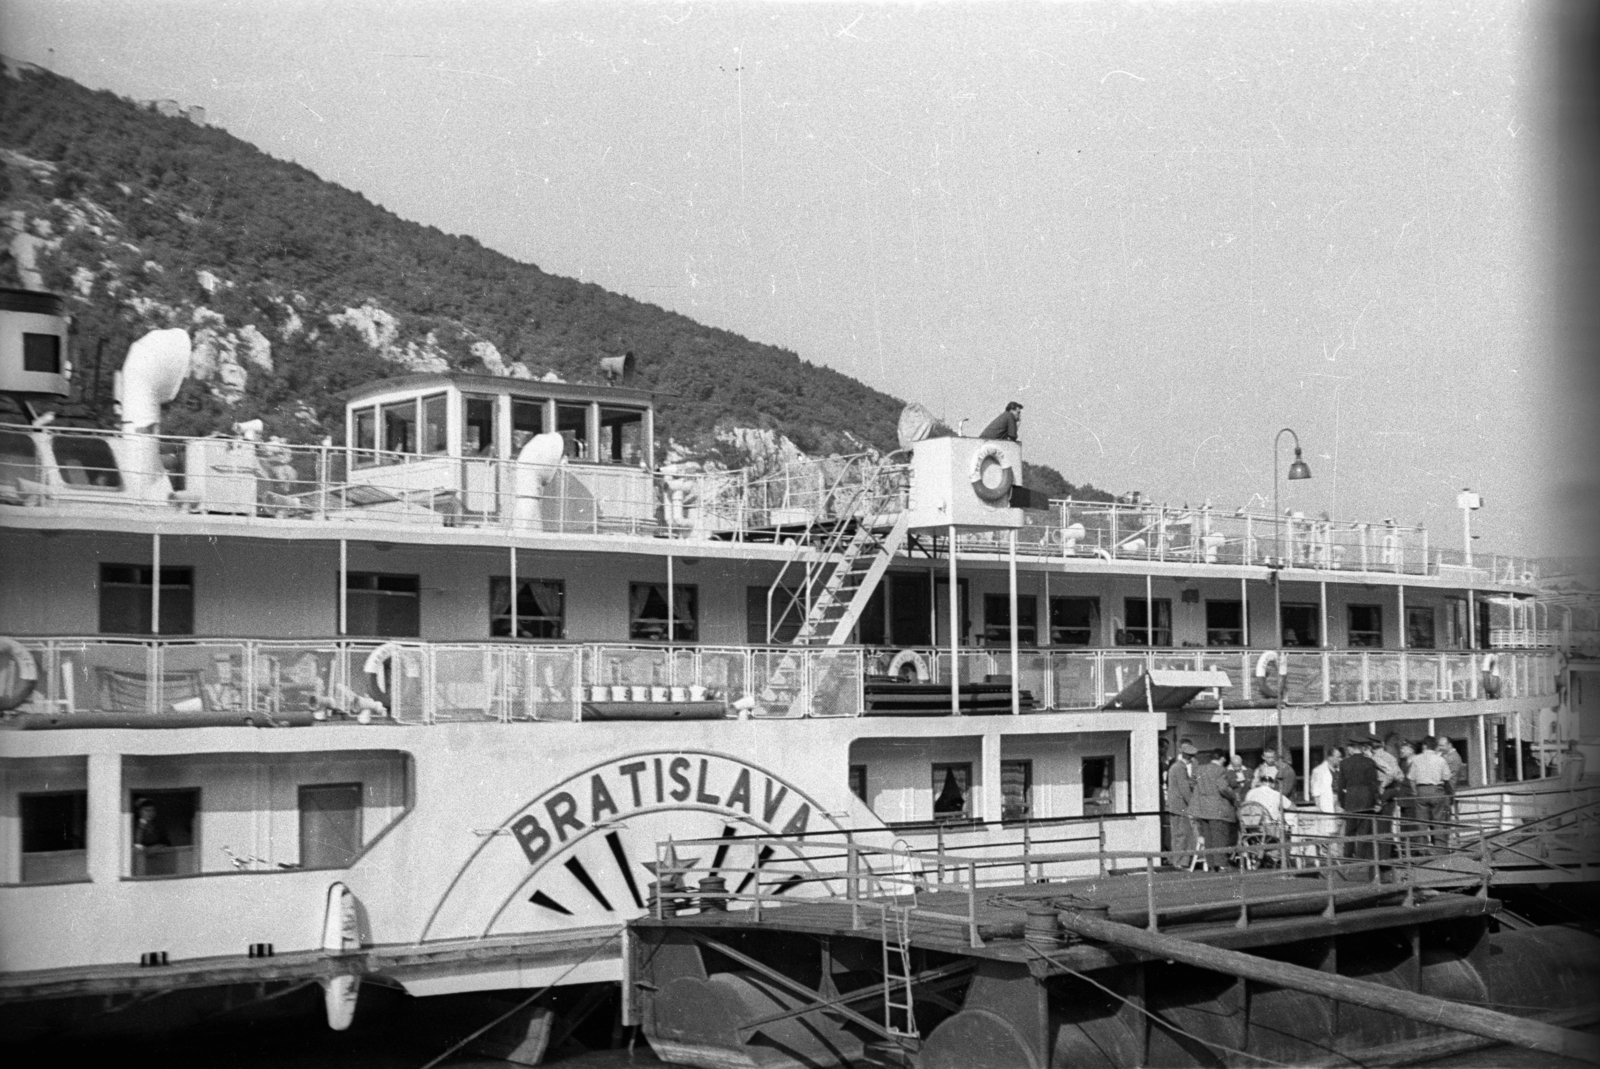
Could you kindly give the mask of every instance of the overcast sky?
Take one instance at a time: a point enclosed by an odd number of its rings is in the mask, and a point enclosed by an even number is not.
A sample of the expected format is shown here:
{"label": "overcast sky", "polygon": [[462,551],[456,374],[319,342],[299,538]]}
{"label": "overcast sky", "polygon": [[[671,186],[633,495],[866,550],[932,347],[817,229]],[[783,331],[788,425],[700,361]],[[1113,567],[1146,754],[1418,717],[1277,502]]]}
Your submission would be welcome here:
{"label": "overcast sky", "polygon": [[955,420],[988,421],[1011,397],[1025,402],[1024,455],[1106,489],[1229,508],[1272,501],[1274,432],[1297,430],[1315,478],[1283,487],[1283,505],[1353,519],[1426,522],[1442,545],[1460,546],[1459,489],[1482,492],[1478,548],[1544,555],[1588,548],[1571,507],[1589,473],[1571,444],[1588,411],[1557,348],[1552,95],[1543,7],[1503,2],[867,5],[331,2],[4,0],[4,50],[100,89],[203,105],[214,124],[414,220],[472,236],[505,253],[793,351]]}

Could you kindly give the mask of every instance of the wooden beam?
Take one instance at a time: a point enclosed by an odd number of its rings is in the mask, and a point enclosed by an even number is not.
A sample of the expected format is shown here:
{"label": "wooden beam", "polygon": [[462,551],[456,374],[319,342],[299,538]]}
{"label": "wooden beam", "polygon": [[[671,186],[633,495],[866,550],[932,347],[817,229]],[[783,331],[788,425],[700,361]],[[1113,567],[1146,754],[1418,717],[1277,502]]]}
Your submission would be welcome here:
{"label": "wooden beam", "polygon": [[1061,912],[1063,926],[1086,937],[1216,971],[1328,997],[1345,1002],[1531,1049],[1600,1064],[1600,1037],[1476,1006],[1460,1004],[1417,992],[1397,992],[1395,988],[1203,944],[1093,917],[1071,909]]}

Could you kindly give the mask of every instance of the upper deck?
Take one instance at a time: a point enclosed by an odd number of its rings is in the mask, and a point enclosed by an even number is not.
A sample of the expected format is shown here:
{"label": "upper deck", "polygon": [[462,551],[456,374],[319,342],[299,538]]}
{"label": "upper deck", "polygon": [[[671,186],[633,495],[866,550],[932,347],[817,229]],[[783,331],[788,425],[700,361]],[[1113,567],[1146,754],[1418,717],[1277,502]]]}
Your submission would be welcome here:
{"label": "upper deck", "polygon": [[[241,438],[132,435],[77,428],[0,426],[0,514],[14,527],[304,539],[374,538],[417,545],[536,543],[544,536],[581,537],[585,550],[660,552],[675,543],[770,543],[798,539],[851,518],[840,510],[864,481],[888,490],[889,516],[906,506],[910,466],[868,455],[795,460],[765,467],[724,469],[708,464],[651,465],[655,421],[647,394],[472,376],[411,376],[381,393],[362,391],[349,404],[347,444],[298,445]],[[1469,566],[1459,550],[1433,545],[1427,529],[1380,521],[1322,519],[1149,503],[1085,502],[1052,500],[1048,511],[1031,511],[1017,535],[1017,553],[1026,564],[1054,562],[1084,570],[1216,572],[1242,568],[1304,570],[1330,581],[1421,580],[1477,589],[1530,590],[1538,578],[1538,565],[1526,559],[1478,554]],[[1010,540],[995,532],[962,532],[956,546],[964,557],[1007,554]],[[550,464],[517,460],[535,434],[560,435],[563,449]]]}

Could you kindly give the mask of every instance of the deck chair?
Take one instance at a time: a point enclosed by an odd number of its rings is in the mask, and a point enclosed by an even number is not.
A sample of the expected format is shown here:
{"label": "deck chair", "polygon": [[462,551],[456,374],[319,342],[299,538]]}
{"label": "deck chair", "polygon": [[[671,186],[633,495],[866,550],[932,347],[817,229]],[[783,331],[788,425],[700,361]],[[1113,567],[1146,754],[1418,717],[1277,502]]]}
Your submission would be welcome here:
{"label": "deck chair", "polygon": [[1238,808],[1239,834],[1238,852],[1242,868],[1258,869],[1269,857],[1282,835],[1283,823],[1273,820],[1271,812],[1259,802],[1245,802]]}

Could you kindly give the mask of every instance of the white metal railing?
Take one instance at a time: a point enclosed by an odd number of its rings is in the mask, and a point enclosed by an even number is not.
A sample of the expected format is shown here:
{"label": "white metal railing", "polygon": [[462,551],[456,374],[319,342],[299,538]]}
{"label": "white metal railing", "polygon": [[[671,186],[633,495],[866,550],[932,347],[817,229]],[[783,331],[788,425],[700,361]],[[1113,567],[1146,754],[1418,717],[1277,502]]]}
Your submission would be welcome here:
{"label": "white metal railing", "polygon": [[[102,713],[274,718],[313,712],[326,717],[370,711],[399,722],[581,720],[585,701],[721,701],[728,707],[749,696],[752,716],[856,716],[869,709],[867,688],[897,650],[856,647],[733,646],[352,640],[130,639],[95,637],[22,638],[38,662],[39,682],[24,711],[58,714]],[[1471,701],[1485,696],[1488,683],[1479,656],[1466,651],[1288,650],[1282,691],[1292,706]],[[1254,673],[1260,650],[1028,649],[1021,654],[1019,682],[1041,709],[1084,710],[1101,708],[1145,668],[1221,669],[1231,680],[1220,696],[1223,706],[1268,699]],[[1558,657],[1550,651],[1505,651],[1497,653],[1498,697],[1541,697],[1555,695]],[[956,662],[959,681],[972,682],[1010,671],[1008,650],[962,649]],[[799,698],[764,707],[761,694],[783,661],[800,662]],[[921,651],[936,684],[950,679],[950,651]],[[382,646],[384,655],[369,673],[369,657]]]}
{"label": "white metal railing", "polygon": [[[842,503],[854,500],[865,477],[893,490],[903,504],[910,467],[861,462],[863,457],[800,458],[758,467],[710,471],[679,463],[655,472],[625,465],[575,462],[542,467],[493,458],[406,454],[233,438],[129,435],[90,429],[0,425],[0,505],[54,507],[78,511],[137,508],[181,515],[248,517],[256,521],[353,521],[602,534],[647,534],[684,538],[765,538],[838,519]],[[1032,512],[1018,535],[1018,552],[1031,559],[1062,557],[1255,566],[1456,577],[1463,585],[1530,585],[1538,579],[1538,565],[1526,559],[1478,554],[1469,568],[1459,551],[1430,547],[1427,530],[1390,523],[1281,517],[1255,512],[1067,499],[1052,501],[1048,513]],[[959,551],[970,554],[1003,553],[1010,542],[1006,533],[972,533],[959,538]]]}

